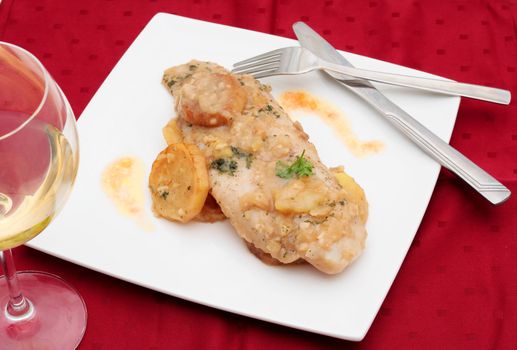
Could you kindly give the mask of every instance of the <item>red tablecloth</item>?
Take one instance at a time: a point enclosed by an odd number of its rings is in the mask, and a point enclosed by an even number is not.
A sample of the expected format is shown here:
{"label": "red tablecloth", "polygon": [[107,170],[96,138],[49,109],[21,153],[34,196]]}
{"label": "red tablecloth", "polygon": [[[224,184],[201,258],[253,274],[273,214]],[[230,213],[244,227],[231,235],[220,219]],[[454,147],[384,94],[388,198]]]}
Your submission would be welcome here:
{"label": "red tablecloth", "polygon": [[[450,173],[442,171],[428,209],[414,242],[384,303],[366,338],[360,343],[347,342],[266,323],[190,303],[102,275],[24,247],[14,250],[18,269],[38,269],[58,274],[79,289],[86,302],[89,314],[87,331],[79,349],[164,349],[181,348],[204,349],[314,349],[337,348],[390,349],[517,349],[517,201],[514,197],[500,207],[492,206]],[[161,11],[293,38],[290,24],[301,19],[322,33],[338,48],[419,69],[461,81],[502,87],[517,93],[517,8],[514,1],[334,0],[319,1],[271,0],[240,1],[208,0],[176,1],[157,0],[125,1],[93,0],[76,1],[26,0],[3,0],[0,6],[0,40],[11,42],[26,48],[40,58],[67,95],[78,116],[111,69],[152,16]],[[517,112],[515,99],[509,107],[469,100],[462,100],[451,143],[517,193]]]}

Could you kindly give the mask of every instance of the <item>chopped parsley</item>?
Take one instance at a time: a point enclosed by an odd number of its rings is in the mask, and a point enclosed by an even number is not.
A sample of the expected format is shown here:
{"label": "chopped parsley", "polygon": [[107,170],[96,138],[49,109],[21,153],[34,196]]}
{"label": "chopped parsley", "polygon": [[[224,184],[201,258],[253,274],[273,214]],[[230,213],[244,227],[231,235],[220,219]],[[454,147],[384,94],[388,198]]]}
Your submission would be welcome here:
{"label": "chopped parsley", "polygon": [[246,163],[246,167],[248,170],[251,166],[253,159],[253,157],[251,153],[249,153],[245,152],[234,146],[231,146],[231,150],[234,156],[238,157],[239,158],[245,158]]}
{"label": "chopped parsley", "polygon": [[159,194],[162,199],[166,200],[169,194],[169,192],[168,191],[164,191]]}
{"label": "chopped parsley", "polygon": [[263,111],[271,112],[273,111],[273,107],[269,104],[267,105],[266,106],[259,109],[258,112],[265,112]]}
{"label": "chopped parsley", "polygon": [[303,221],[306,223],[308,223],[314,225],[318,224],[320,223],[312,220],[307,219]]}
{"label": "chopped parsley", "polygon": [[299,177],[305,177],[313,175],[313,164],[308,160],[304,157],[305,149],[300,156],[297,156],[295,161],[290,165],[288,165],[282,161],[277,161],[275,171],[276,169],[276,176],[286,179],[294,177],[294,176]]}
{"label": "chopped parsley", "polygon": [[176,81],[172,79],[168,81],[167,84],[170,89],[176,82]]}
{"label": "chopped parsley", "polygon": [[211,167],[212,169],[216,169],[220,172],[223,173],[227,173],[232,176],[233,176],[238,167],[238,163],[234,160],[230,160],[225,158],[220,158],[213,161],[212,160]]}
{"label": "chopped parsley", "polygon": [[304,220],[304,222],[309,223],[313,225],[318,225],[323,223],[327,221],[328,220],[328,216],[327,215],[324,219],[319,221],[315,220],[310,220],[308,219]]}

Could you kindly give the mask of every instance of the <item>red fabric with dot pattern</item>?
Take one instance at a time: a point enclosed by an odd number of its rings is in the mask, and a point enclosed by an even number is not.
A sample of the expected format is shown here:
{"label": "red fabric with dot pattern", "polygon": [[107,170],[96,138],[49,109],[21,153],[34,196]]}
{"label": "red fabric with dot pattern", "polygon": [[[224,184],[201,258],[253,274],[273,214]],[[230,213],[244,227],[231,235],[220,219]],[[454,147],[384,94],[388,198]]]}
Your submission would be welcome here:
{"label": "red fabric with dot pattern", "polygon": [[[500,207],[493,207],[447,171],[442,171],[427,212],[412,246],[390,291],[374,323],[364,341],[355,343],[325,337],[266,323],[197,305],[129,284],[85,269],[24,247],[14,250],[19,269],[38,269],[58,274],[77,287],[86,300],[89,313],[87,333],[79,349],[270,349],[517,349],[517,201],[514,197]],[[440,1],[408,0],[322,1],[268,0],[242,1],[208,0],[178,1],[155,0],[127,1],[92,0],[85,1],[5,0],[0,4],[0,39],[25,47],[41,59],[67,95],[78,116],[111,69],[152,16],[161,11],[293,38],[290,24],[301,19],[325,35],[337,48],[427,71],[461,81],[502,87],[517,93],[517,31],[516,27],[517,5],[514,1]],[[451,143],[517,193],[517,112],[515,99],[509,107],[465,99],[462,102]]]}

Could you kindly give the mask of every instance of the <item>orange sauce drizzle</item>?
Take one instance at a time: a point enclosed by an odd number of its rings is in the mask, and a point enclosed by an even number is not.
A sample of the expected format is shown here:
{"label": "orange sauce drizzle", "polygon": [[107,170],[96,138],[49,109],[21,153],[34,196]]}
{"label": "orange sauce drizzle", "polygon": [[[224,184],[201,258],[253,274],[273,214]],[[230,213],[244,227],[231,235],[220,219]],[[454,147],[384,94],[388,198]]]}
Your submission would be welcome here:
{"label": "orange sauce drizzle", "polygon": [[290,112],[296,110],[300,110],[311,113],[320,118],[331,127],[350,152],[357,157],[364,157],[369,155],[376,154],[383,150],[384,145],[381,141],[375,140],[361,141],[351,128],[344,114],[337,108],[305,91],[298,90],[296,91],[285,91],[279,96],[278,101],[280,104],[290,115],[294,119]]}

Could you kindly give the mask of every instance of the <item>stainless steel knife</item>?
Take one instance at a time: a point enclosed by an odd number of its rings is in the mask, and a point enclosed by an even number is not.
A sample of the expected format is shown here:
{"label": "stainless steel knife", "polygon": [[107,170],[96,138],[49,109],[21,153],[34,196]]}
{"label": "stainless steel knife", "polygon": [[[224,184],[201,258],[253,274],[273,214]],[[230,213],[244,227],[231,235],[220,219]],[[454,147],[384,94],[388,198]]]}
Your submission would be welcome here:
{"label": "stainless steel knife", "polygon": [[[382,114],[395,126],[419,147],[439,163],[460,177],[493,204],[499,204],[507,200],[511,194],[510,190],[463,155],[441,139],[390,100],[372,85],[369,81],[349,77],[343,74],[327,71],[325,72],[336,79],[343,85],[369,103]],[[303,22],[298,22],[293,25],[294,31],[301,45],[323,59],[333,63],[354,67],[341,54],[316,32]]]}

